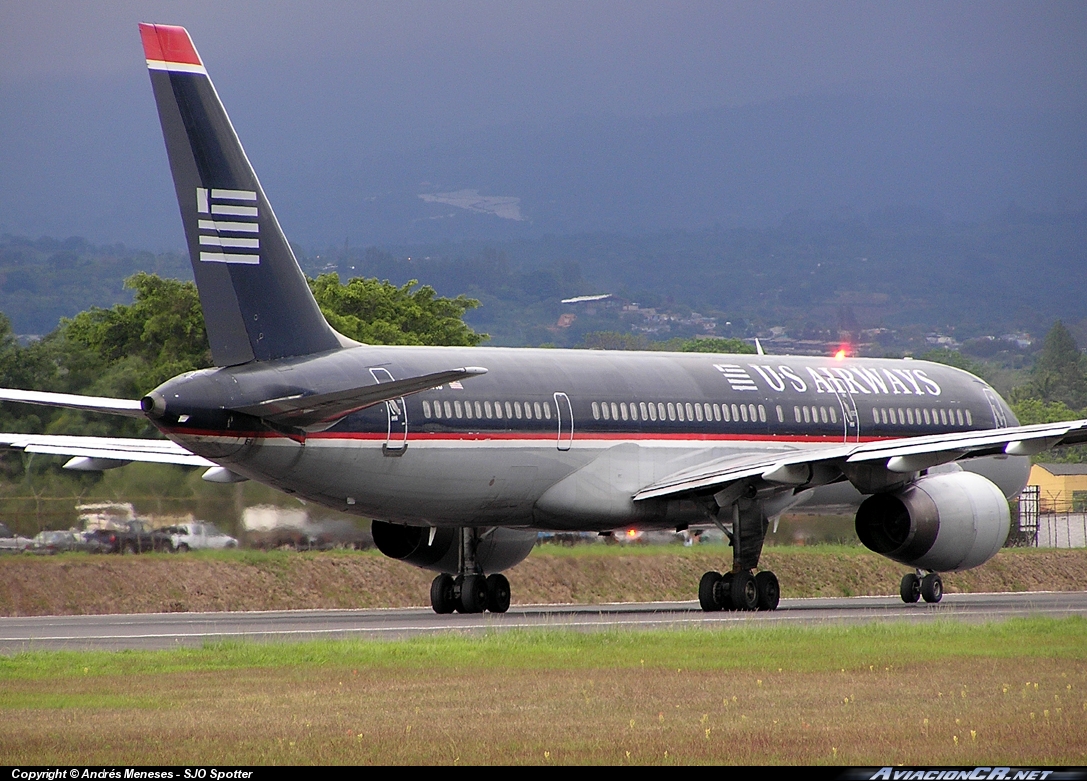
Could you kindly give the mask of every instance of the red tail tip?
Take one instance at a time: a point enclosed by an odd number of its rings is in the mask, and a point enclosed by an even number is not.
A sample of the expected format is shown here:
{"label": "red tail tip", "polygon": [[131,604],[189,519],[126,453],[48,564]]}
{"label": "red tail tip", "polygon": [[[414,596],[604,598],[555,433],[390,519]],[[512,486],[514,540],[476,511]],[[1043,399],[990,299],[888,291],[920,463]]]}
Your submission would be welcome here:
{"label": "red tail tip", "polygon": [[177,26],[140,23],[139,26],[145,54],[146,60],[195,65],[200,66],[202,63],[185,28]]}

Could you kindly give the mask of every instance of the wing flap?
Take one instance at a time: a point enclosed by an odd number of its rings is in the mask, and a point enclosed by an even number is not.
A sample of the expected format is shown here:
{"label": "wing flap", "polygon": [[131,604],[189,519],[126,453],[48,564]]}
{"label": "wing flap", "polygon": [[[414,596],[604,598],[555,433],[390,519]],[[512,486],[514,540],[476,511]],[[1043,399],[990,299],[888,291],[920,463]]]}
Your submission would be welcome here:
{"label": "wing flap", "polygon": [[192,453],[171,440],[146,440],[142,439],[48,435],[7,434],[0,436],[0,446],[35,453],[120,461],[134,461],[191,466],[216,466],[213,462]]}
{"label": "wing flap", "polygon": [[[717,491],[734,482],[758,477],[768,483],[802,488],[825,483],[835,464],[882,463],[883,467],[895,472],[908,472],[951,461],[1001,454],[1022,455],[1040,452],[1051,447],[1063,447],[1087,442],[1087,419],[981,431],[975,431],[835,445],[783,453],[763,453],[720,459],[679,471],[643,488],[634,495],[634,502],[698,492],[705,493]],[[809,477],[804,481],[805,466]]]}

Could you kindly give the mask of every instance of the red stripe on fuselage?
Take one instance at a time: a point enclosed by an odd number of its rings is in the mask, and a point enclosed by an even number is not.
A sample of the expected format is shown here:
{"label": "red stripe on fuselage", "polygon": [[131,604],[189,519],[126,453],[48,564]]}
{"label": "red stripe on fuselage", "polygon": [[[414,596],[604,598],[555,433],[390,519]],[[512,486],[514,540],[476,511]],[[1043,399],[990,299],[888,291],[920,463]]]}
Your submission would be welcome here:
{"label": "red stripe on fuselage", "polygon": [[[608,441],[670,441],[741,442],[788,442],[834,444],[843,444],[842,438],[829,435],[788,435],[708,433],[652,433],[595,432],[584,434],[575,434],[573,442]],[[552,443],[557,439],[555,432],[409,432],[407,442],[444,441],[478,441],[497,440],[502,441],[529,440]],[[246,439],[255,438],[267,438],[288,439],[285,435],[270,431],[248,432],[185,429],[173,428],[162,431],[177,436],[190,436]],[[309,439],[375,441],[386,441],[389,437],[383,432],[319,432],[305,435]],[[859,442],[869,442],[889,440],[896,437],[860,437]]]}

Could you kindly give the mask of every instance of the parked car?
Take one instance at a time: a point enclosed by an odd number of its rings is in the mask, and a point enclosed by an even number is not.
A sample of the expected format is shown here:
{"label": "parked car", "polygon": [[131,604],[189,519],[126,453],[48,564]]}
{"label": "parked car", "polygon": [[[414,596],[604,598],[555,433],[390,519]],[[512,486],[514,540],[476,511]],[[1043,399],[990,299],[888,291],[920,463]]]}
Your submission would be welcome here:
{"label": "parked car", "polygon": [[102,544],[105,553],[137,553],[153,551],[172,551],[173,547],[170,536],[161,530],[153,530],[145,522],[137,520],[127,522],[118,528],[110,529],[97,529],[88,533],[87,539]]}
{"label": "parked car", "polygon": [[0,522],[0,553],[16,553],[23,552],[31,543],[31,539],[15,534],[4,524]]}
{"label": "parked car", "polygon": [[168,527],[163,530],[169,537],[172,550],[179,552],[191,550],[237,548],[239,540],[226,534],[217,528],[213,523],[203,522],[194,522]]}
{"label": "parked car", "polygon": [[85,532],[71,531],[43,531],[34,537],[26,552],[41,555],[51,555],[62,552],[103,552],[105,548],[104,543]]}

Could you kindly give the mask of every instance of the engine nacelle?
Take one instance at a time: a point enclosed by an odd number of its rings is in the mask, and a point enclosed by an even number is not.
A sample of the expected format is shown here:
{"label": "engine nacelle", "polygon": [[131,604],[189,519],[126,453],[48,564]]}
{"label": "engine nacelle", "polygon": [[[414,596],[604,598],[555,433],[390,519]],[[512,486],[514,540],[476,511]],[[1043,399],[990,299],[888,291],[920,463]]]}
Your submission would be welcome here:
{"label": "engine nacelle", "polygon": [[[429,570],[451,574],[458,574],[459,552],[459,529],[455,527],[439,527],[434,529],[434,537],[431,541],[431,528],[388,523],[374,520],[371,529],[376,547],[387,556]],[[482,532],[476,551],[476,561],[486,575],[501,572],[519,563],[529,555],[537,540],[537,532],[504,528],[492,528]]]}
{"label": "engine nacelle", "polygon": [[942,572],[970,569],[986,562],[998,552],[1006,540],[1010,529],[1010,513],[1007,500],[999,488],[985,477],[968,471],[951,474],[926,476],[897,491],[870,496],[861,505],[856,516],[856,531],[862,543],[870,549],[896,561],[918,568]]}

